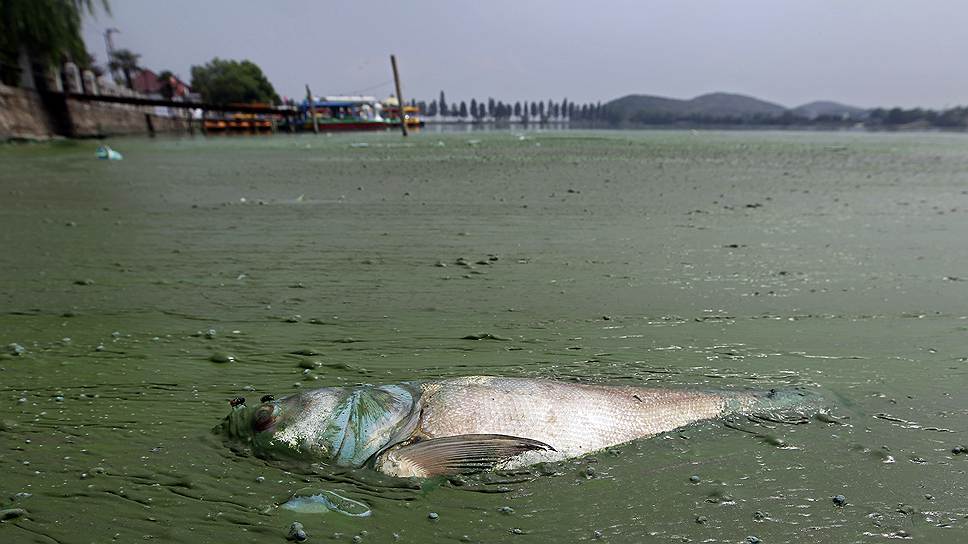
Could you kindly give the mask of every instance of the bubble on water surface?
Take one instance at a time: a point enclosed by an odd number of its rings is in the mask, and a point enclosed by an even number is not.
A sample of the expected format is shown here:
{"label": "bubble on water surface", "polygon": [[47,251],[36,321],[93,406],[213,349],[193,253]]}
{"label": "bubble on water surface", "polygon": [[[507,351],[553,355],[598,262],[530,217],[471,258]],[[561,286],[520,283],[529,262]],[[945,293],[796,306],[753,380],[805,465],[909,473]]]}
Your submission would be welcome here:
{"label": "bubble on water surface", "polygon": [[332,511],[355,517],[366,517],[370,515],[371,511],[368,506],[361,502],[344,497],[332,491],[310,488],[304,488],[297,491],[280,507],[300,513],[325,513]]}

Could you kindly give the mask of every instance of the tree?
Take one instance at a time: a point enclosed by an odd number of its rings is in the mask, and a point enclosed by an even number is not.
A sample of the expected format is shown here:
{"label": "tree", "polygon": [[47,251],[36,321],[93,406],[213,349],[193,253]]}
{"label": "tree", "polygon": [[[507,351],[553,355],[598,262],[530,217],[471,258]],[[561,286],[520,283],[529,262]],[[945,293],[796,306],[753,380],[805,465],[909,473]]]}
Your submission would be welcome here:
{"label": "tree", "polygon": [[112,72],[120,71],[124,76],[126,85],[130,90],[132,87],[132,73],[140,69],[138,64],[141,55],[133,52],[127,49],[119,49],[111,52],[111,57],[109,60],[109,67]]}
{"label": "tree", "polygon": [[531,102],[530,105],[530,117],[537,117],[538,113],[537,108],[537,106],[535,102]]}
{"label": "tree", "polygon": [[0,0],[0,78],[5,83],[18,84],[20,79],[20,59],[25,56],[27,60],[48,66],[58,64],[67,59],[83,59],[88,57],[81,33],[82,16],[86,13],[94,15],[96,5],[100,5],[106,13],[110,13],[108,0],[9,0]]}
{"label": "tree", "polygon": [[445,97],[444,91],[441,89],[439,97],[439,111],[442,116],[448,116],[448,106]]}
{"label": "tree", "polygon": [[521,117],[521,112],[522,110],[520,101],[516,101],[514,105],[513,115],[517,117]]}
{"label": "tree", "polygon": [[171,100],[175,94],[177,85],[174,74],[168,70],[164,70],[158,74],[158,78],[161,84],[160,89],[160,94],[167,99]]}
{"label": "tree", "polygon": [[479,118],[478,113],[477,103],[476,99],[472,98],[470,102],[469,109],[470,115],[476,120]]}
{"label": "tree", "polygon": [[486,107],[484,103],[485,102],[482,102],[478,103],[478,118],[483,119],[487,117]]}
{"label": "tree", "polygon": [[461,101],[459,106],[459,110],[458,115],[461,118],[466,118],[468,115],[468,109],[467,104],[465,101]]}
{"label": "tree", "polygon": [[269,103],[279,102],[279,98],[271,84],[258,66],[249,60],[238,61],[215,58],[210,62],[202,66],[191,66],[192,79],[191,88],[202,95],[203,101],[221,104],[258,102]]}

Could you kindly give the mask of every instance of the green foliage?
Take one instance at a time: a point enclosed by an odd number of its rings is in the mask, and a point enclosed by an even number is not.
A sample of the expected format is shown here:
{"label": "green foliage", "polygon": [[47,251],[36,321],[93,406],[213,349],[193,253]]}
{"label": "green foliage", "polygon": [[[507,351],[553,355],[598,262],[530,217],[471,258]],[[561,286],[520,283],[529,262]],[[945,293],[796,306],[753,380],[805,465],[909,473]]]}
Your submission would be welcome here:
{"label": "green foliage", "polygon": [[200,93],[204,101],[219,104],[256,102],[275,103],[279,102],[279,98],[271,84],[257,65],[248,60],[238,61],[215,58],[204,66],[192,66],[191,71],[192,79],[191,86],[194,91]]}
{"label": "green foliage", "polygon": [[0,0],[0,75],[5,83],[15,83],[19,77],[18,56],[22,50],[35,62],[46,64],[57,64],[71,57],[83,61],[88,59],[81,33],[81,21],[85,12],[93,15],[97,4],[101,5],[105,12],[109,12],[109,5],[107,0],[15,0]]}
{"label": "green foliage", "polygon": [[171,100],[175,93],[175,89],[171,82],[175,75],[169,70],[164,70],[157,75],[161,83],[160,94],[165,98]]}
{"label": "green foliage", "polygon": [[132,72],[136,71],[140,69],[139,65],[140,55],[133,52],[127,49],[119,49],[112,52],[109,61],[109,67],[112,72],[120,71],[124,76],[128,88],[132,88]]}

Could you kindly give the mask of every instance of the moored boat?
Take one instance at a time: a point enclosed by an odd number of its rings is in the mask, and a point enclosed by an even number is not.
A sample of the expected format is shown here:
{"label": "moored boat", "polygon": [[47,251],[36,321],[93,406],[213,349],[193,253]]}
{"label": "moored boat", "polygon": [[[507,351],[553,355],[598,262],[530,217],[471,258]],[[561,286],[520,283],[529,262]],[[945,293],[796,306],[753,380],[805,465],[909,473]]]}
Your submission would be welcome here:
{"label": "moored boat", "polygon": [[321,132],[338,131],[384,130],[394,125],[381,115],[382,108],[375,98],[362,96],[331,96],[327,97],[314,98],[312,103],[305,99],[297,108],[297,115],[291,120],[296,130],[305,131],[312,131],[314,127],[313,119],[315,115],[316,124]]}
{"label": "moored boat", "polygon": [[[399,126],[400,120],[400,109],[398,99],[394,96],[390,96],[382,102],[383,112],[383,117],[396,126]],[[420,113],[419,108],[413,105],[404,105],[403,110],[403,117],[407,126],[411,128],[424,126],[424,121],[419,118]]]}

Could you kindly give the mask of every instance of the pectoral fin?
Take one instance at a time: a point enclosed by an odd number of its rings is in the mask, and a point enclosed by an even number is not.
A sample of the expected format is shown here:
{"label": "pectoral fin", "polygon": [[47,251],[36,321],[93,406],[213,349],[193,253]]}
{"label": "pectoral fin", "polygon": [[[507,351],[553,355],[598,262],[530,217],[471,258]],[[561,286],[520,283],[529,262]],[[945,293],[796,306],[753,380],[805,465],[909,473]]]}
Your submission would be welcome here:
{"label": "pectoral fin", "polygon": [[499,464],[527,451],[556,451],[552,446],[536,440],[497,434],[474,434],[430,439],[389,449],[378,456],[375,463],[375,468],[389,475],[404,477],[414,476],[419,477],[487,471]]}

